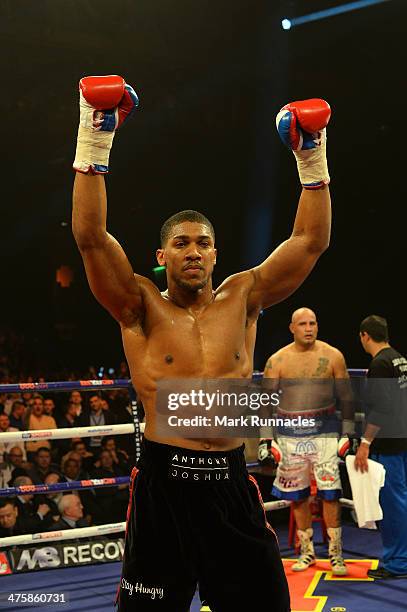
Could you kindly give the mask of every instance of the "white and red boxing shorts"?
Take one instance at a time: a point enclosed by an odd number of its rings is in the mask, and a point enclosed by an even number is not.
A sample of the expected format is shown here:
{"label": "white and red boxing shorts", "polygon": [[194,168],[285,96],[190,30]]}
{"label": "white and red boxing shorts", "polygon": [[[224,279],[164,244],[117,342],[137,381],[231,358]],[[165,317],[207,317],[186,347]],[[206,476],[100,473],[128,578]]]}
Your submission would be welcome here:
{"label": "white and red boxing shorts", "polygon": [[311,487],[311,477],[315,479],[318,491],[318,496],[326,500],[338,499],[342,494],[339,470],[339,461],[337,455],[337,436],[317,435],[313,436],[296,437],[278,436],[278,443],[282,453],[282,459],[278,466],[275,480],[273,486],[272,493],[276,498],[296,501],[306,498],[310,495]]}

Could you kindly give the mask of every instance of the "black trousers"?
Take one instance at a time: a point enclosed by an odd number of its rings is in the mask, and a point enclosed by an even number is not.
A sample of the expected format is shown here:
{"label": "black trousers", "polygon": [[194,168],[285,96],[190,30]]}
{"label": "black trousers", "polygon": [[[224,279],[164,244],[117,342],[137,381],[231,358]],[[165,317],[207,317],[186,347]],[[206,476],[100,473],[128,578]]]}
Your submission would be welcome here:
{"label": "black trousers", "polygon": [[141,457],[132,474],[122,575],[118,590],[117,604],[120,611],[149,611],[188,612],[197,584],[213,612],[248,611],[270,608],[273,612],[290,612],[288,587],[281,560],[276,536],[267,522],[256,481],[247,473],[243,451],[243,447],[225,452],[193,451],[144,440]]}

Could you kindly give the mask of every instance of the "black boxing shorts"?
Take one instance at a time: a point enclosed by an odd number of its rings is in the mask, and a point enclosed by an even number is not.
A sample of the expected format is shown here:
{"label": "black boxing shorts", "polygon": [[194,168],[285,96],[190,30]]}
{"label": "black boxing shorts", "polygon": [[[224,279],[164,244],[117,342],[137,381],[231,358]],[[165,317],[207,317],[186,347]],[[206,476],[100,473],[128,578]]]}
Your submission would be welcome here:
{"label": "black boxing shorts", "polygon": [[122,573],[117,596],[118,611],[147,611],[188,612],[197,586],[213,612],[224,612],[263,609],[264,605],[272,605],[273,612],[290,612],[288,587],[281,560],[276,536],[266,519],[262,501],[256,481],[246,470],[243,446],[230,451],[216,452],[195,451],[151,442],[145,439],[143,443],[141,457],[131,476],[130,498],[127,516],[126,539]]}

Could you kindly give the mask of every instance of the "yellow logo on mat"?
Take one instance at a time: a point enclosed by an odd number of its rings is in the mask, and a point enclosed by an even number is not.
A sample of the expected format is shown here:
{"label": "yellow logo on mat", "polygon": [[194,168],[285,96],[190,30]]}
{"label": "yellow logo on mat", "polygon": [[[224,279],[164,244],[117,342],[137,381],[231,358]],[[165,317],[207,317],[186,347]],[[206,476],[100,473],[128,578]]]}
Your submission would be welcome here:
{"label": "yellow logo on mat", "polygon": [[[291,570],[291,566],[295,561],[295,559],[284,559],[283,562],[288,582],[291,599],[291,608],[292,612],[328,612],[327,604],[328,596],[320,595],[313,595],[321,579],[328,581],[374,581],[367,576],[367,569],[376,569],[378,565],[378,560],[374,560],[366,559],[362,560],[348,559],[346,561],[348,572],[347,576],[337,576],[333,575],[331,566],[328,560],[318,559],[315,565],[311,566],[306,570],[302,572],[295,572]],[[339,606],[331,607],[331,612],[346,612],[346,607]]]}

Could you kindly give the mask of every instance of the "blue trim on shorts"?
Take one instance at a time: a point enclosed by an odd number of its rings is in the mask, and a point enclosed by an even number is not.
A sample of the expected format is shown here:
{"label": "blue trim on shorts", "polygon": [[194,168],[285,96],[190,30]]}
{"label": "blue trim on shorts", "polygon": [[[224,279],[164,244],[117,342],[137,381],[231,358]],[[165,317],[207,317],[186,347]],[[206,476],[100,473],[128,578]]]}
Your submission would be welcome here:
{"label": "blue trim on shorts", "polygon": [[296,491],[287,492],[279,490],[277,487],[273,486],[271,493],[275,498],[281,499],[295,501],[307,498],[310,496],[310,487]]}
{"label": "blue trim on shorts", "polygon": [[325,500],[329,501],[336,500],[340,498],[342,494],[342,490],[340,489],[328,490],[319,490],[318,488],[317,496],[322,499]]}

